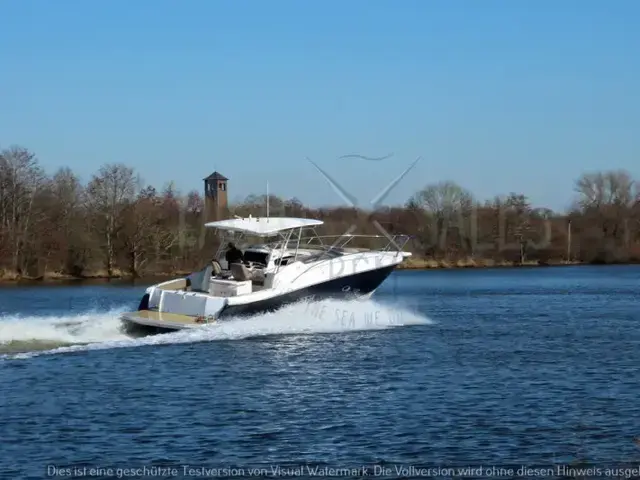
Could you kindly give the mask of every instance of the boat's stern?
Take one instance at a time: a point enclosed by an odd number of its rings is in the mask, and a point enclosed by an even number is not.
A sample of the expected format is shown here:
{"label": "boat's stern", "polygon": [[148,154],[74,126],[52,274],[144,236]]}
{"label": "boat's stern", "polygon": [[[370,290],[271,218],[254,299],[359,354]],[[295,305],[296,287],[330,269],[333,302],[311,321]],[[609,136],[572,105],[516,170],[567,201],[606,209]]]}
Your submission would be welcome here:
{"label": "boat's stern", "polygon": [[175,290],[166,288],[168,282],[147,288],[140,302],[137,311],[123,313],[120,317],[127,331],[148,330],[170,331],[196,327],[215,322],[220,312],[225,308],[227,301],[225,297],[216,297],[203,292],[191,291],[184,289]]}
{"label": "boat's stern", "polygon": [[144,334],[157,333],[187,329],[208,324],[215,323],[216,319],[215,316],[193,316],[148,310],[141,310],[134,312],[128,312],[121,314],[121,319],[127,332],[133,334],[140,333]]}

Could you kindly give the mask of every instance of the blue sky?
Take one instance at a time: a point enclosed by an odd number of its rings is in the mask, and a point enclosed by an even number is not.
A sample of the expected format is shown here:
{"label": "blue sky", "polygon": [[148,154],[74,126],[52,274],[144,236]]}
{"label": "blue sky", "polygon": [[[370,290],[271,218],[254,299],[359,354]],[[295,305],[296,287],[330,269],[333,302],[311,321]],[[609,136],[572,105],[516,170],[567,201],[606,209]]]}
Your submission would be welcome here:
{"label": "blue sky", "polygon": [[[230,178],[229,191],[232,200],[263,191],[268,179],[271,192],[313,204],[344,204],[305,158],[309,157],[348,188],[364,205],[419,155],[422,162],[389,194],[388,203],[400,203],[428,183],[452,179],[482,199],[512,191],[526,193],[536,205],[562,209],[570,203],[574,179],[586,171],[623,167],[640,179],[640,55],[640,3],[631,0],[603,1],[390,0],[296,1],[135,0],[87,1],[7,0],[0,2],[0,147],[18,144],[33,149],[48,172],[68,165],[86,181],[103,163],[124,162],[136,168],[146,182],[159,187],[173,179],[181,190],[202,189],[201,179],[216,169]],[[337,157],[355,153],[372,156],[395,155],[382,163]]]}

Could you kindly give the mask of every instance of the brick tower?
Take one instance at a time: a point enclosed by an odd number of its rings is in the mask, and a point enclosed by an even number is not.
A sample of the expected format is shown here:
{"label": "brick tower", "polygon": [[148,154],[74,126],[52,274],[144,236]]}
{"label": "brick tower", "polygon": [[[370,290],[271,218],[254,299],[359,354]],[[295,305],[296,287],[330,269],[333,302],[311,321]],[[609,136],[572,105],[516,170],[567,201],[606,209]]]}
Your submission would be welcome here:
{"label": "brick tower", "polygon": [[209,222],[221,220],[228,218],[228,206],[227,185],[228,179],[216,171],[204,179],[204,183],[205,193],[204,197],[205,221]]}

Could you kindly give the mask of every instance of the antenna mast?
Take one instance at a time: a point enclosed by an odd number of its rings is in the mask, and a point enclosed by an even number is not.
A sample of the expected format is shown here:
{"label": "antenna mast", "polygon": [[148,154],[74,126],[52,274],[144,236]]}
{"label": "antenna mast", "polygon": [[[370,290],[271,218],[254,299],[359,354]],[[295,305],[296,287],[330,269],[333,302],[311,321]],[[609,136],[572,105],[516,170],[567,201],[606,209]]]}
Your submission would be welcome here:
{"label": "antenna mast", "polygon": [[266,216],[268,219],[269,215],[269,184],[267,180],[266,187]]}

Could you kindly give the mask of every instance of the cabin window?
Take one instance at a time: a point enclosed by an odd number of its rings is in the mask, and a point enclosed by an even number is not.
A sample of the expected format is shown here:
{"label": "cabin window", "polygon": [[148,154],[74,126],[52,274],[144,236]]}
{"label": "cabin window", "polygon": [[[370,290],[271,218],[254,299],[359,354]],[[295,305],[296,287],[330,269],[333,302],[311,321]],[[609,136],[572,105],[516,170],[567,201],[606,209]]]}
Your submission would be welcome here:
{"label": "cabin window", "polygon": [[220,183],[219,186],[220,191],[225,191],[226,187],[227,186],[223,183]]}
{"label": "cabin window", "polygon": [[287,256],[281,259],[276,259],[274,262],[274,263],[277,267],[279,265],[284,266],[288,264],[289,262],[293,261],[294,257],[292,256]]}
{"label": "cabin window", "polygon": [[252,251],[245,251],[243,257],[244,255],[244,261],[247,262],[260,263],[258,264],[267,265],[267,253],[258,252]]}

